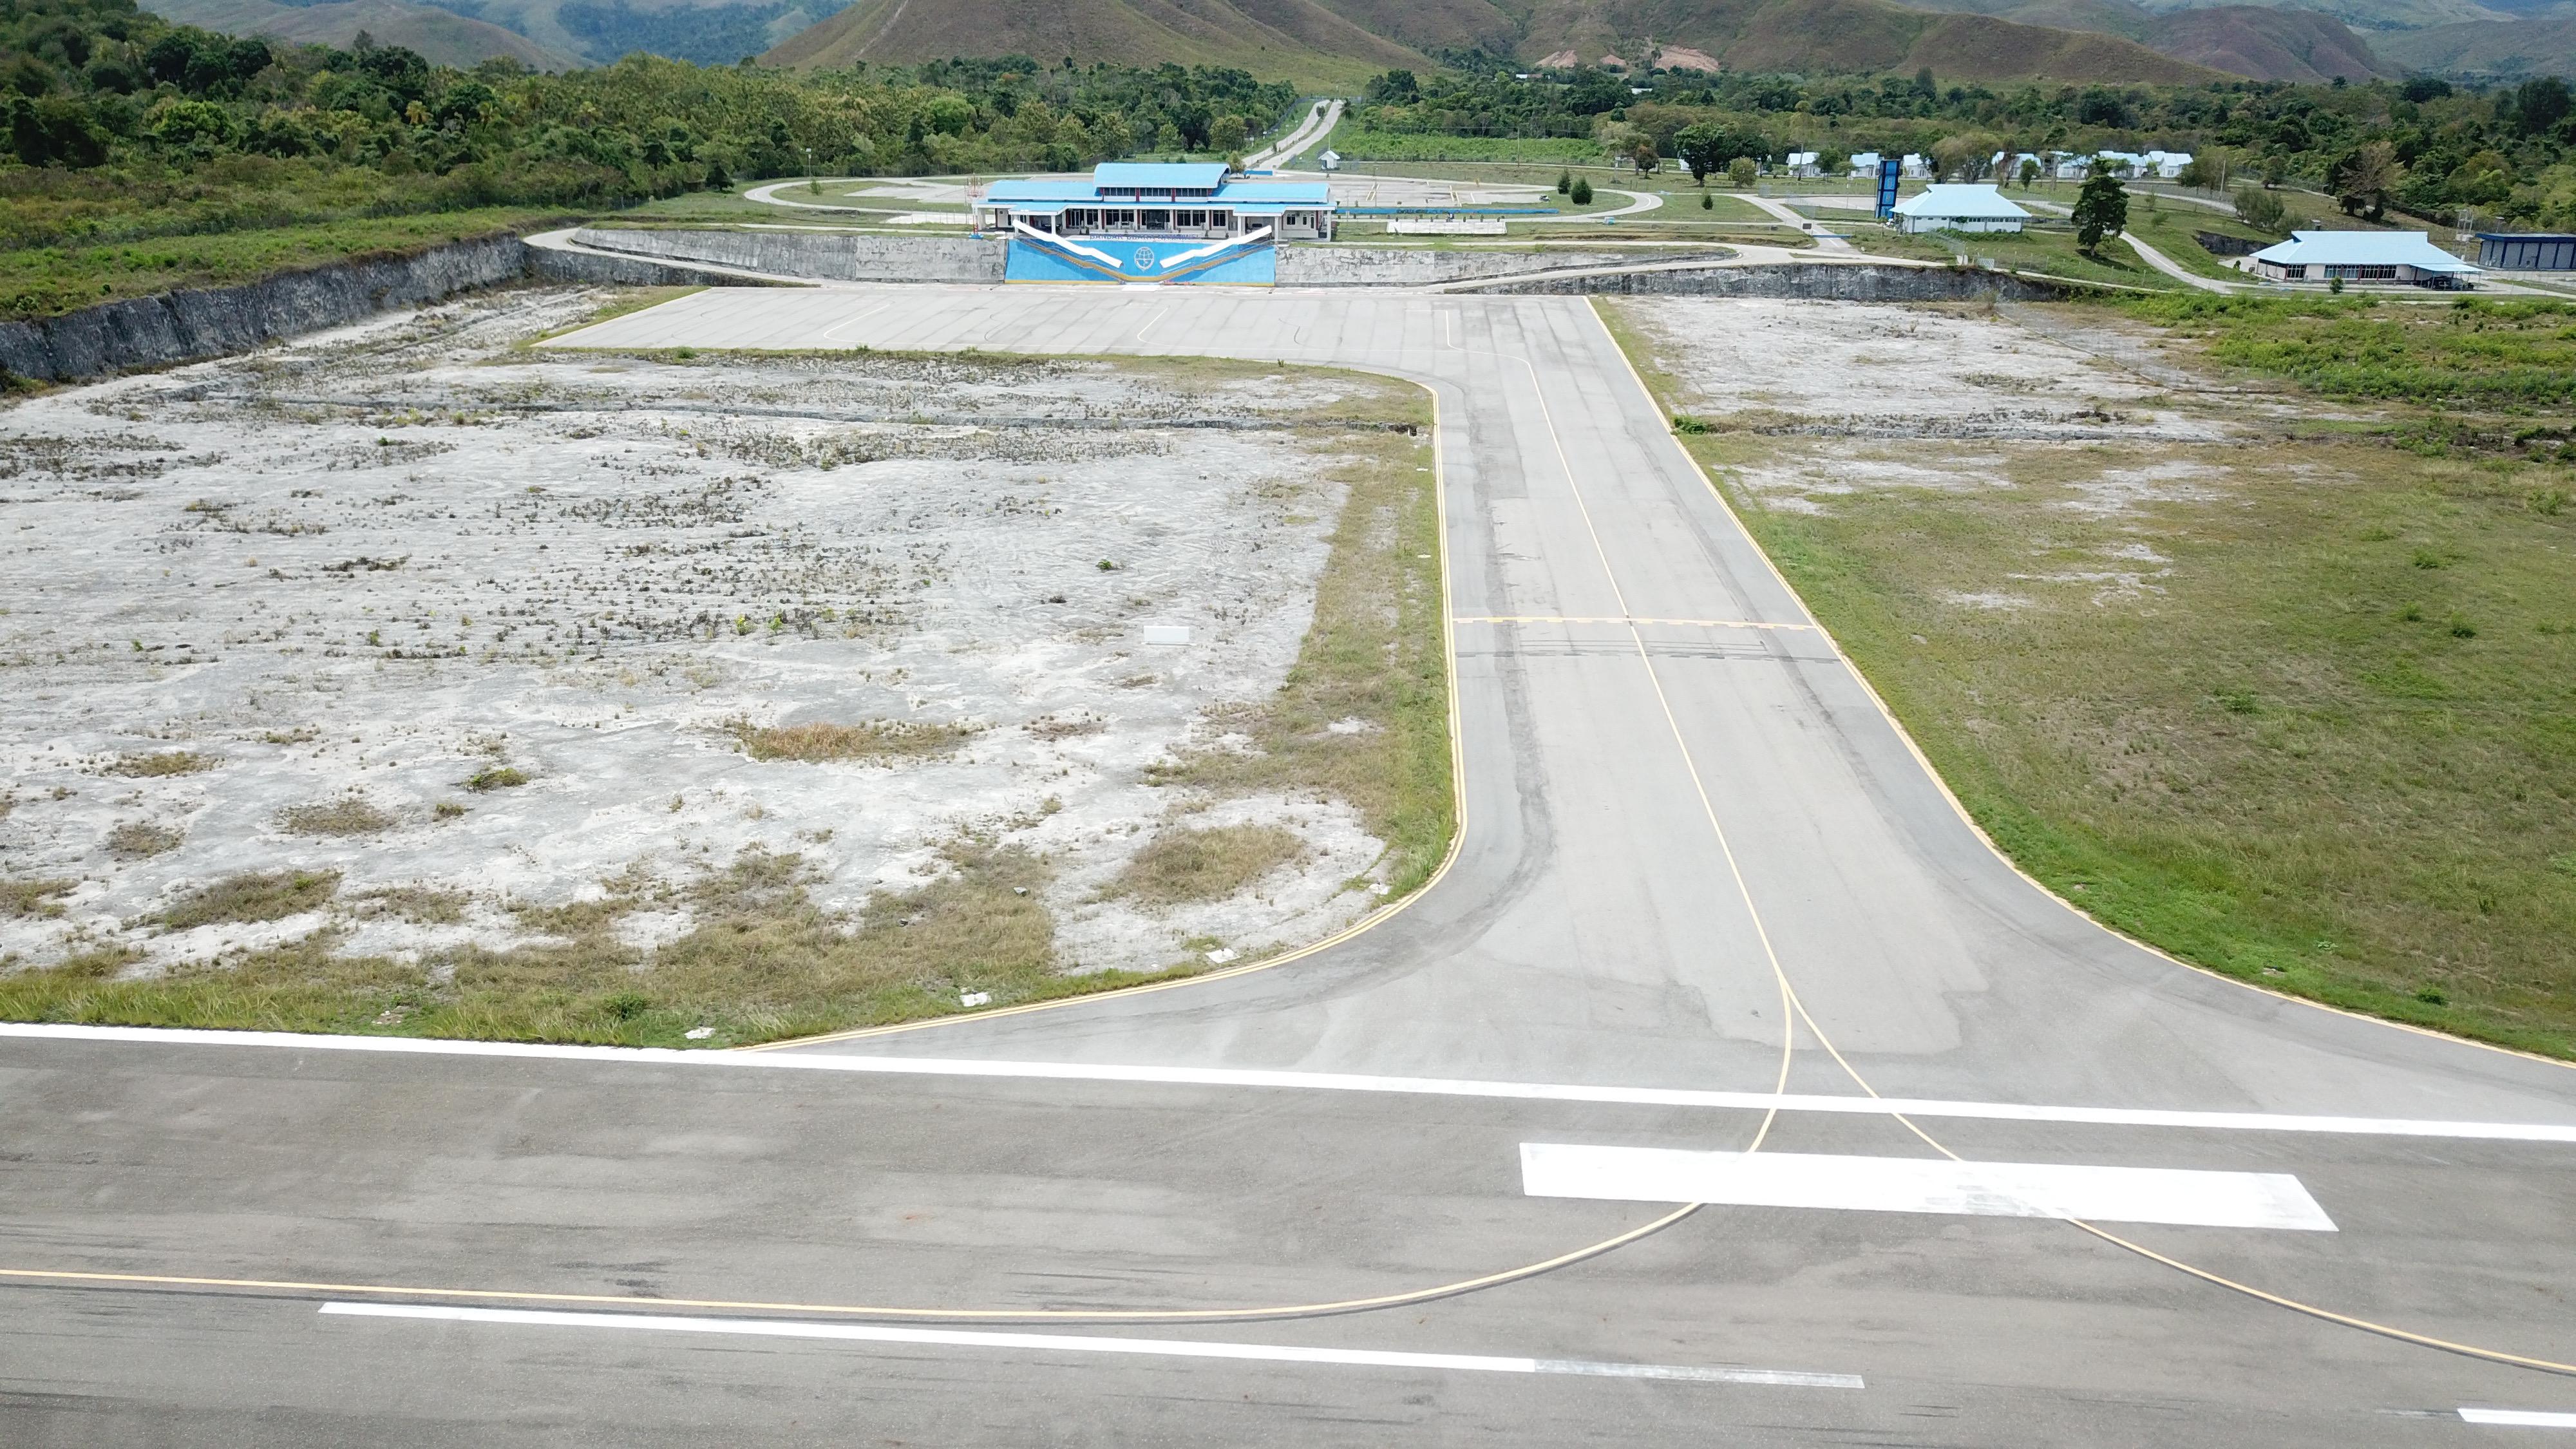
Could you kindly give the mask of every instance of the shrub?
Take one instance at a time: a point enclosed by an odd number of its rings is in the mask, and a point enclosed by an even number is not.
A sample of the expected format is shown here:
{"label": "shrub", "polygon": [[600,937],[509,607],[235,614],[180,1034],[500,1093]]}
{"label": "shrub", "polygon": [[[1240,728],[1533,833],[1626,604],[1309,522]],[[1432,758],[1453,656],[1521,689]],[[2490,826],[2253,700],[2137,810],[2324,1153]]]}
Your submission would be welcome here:
{"label": "shrub", "polygon": [[231,922],[254,923],[276,920],[322,908],[336,893],[341,880],[340,872],[287,870],[265,873],[241,873],[201,888],[160,914],[159,923],[168,930],[181,930],[209,924]]}
{"label": "shrub", "polygon": [[114,828],[108,836],[107,845],[111,854],[123,859],[140,859],[167,852],[181,844],[182,837],[179,831],[146,822],[127,822]]}
{"label": "shrub", "polygon": [[464,781],[465,788],[480,792],[488,792],[495,789],[518,787],[527,783],[528,776],[517,768],[504,766],[483,769]]}
{"label": "shrub", "polygon": [[755,760],[807,762],[934,756],[954,749],[975,732],[965,724],[934,724],[893,721],[867,721],[856,724],[817,722],[784,726],[759,727],[737,721],[732,728],[744,751]]}
{"label": "shrub", "polygon": [[107,773],[122,776],[142,778],[164,777],[198,772],[214,768],[218,762],[214,757],[191,751],[168,751],[142,754],[125,754],[107,768]]}
{"label": "shrub", "polygon": [[1245,825],[1202,828],[1166,828],[1135,855],[1113,885],[1110,893],[1162,905],[1225,899],[1275,869],[1304,855],[1304,845],[1293,833],[1275,826]]}
{"label": "shrub", "polygon": [[394,817],[362,798],[354,795],[334,801],[293,806],[282,811],[279,818],[281,826],[291,833],[339,836],[370,834],[389,829],[395,822]]}

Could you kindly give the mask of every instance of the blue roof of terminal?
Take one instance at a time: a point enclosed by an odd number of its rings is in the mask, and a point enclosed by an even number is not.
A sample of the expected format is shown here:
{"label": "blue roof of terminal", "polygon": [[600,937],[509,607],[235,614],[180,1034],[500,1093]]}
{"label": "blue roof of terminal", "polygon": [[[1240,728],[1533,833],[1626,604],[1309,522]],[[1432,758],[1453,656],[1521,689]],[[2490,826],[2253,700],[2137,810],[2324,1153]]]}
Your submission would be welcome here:
{"label": "blue roof of terminal", "polygon": [[[1330,186],[1325,182],[1224,181],[1222,164],[1205,167],[1180,168],[1169,166],[1129,169],[1210,170],[1217,172],[1212,196],[1190,199],[1190,205],[1212,204],[1254,208],[1326,206],[1330,201]],[[1041,210],[1071,205],[1099,204],[1103,199],[1096,172],[1094,181],[1034,178],[997,181],[989,187],[983,199],[988,203],[1004,203],[1025,209]],[[1135,204],[1122,199],[1115,203],[1123,206]]]}
{"label": "blue roof of terminal", "polygon": [[2294,230],[2291,239],[2254,253],[2254,259],[2284,265],[2322,264],[2337,265],[2410,265],[2425,271],[2462,273],[2480,271],[2433,245],[2424,231],[2390,231]]}
{"label": "blue roof of terminal", "polygon": [[1224,163],[1149,163],[1105,162],[1096,166],[1093,177],[1094,185],[1100,188],[1163,190],[1186,189],[1213,190],[1224,184],[1228,169]]}

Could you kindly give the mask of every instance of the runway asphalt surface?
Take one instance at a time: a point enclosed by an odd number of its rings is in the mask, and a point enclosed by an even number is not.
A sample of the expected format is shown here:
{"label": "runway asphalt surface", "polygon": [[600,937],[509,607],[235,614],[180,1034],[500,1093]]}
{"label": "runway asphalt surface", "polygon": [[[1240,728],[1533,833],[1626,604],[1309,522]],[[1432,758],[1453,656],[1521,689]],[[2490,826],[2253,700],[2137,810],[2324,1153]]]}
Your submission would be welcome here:
{"label": "runway asphalt surface", "polygon": [[[651,1055],[0,1034],[0,1269],[228,1279],[199,1285],[0,1277],[0,1442],[1091,1444],[2468,1444],[2576,1433],[2471,1422],[2477,1410],[2576,1413],[2576,1381],[2327,1322],[2214,1281],[2431,1337],[2562,1363],[2576,1360],[2576,1071],[2296,1004],[2186,969],[2097,929],[1991,853],[1695,471],[1583,299],[1345,293],[837,287],[697,293],[552,344],[1230,355],[1370,368],[1423,380],[1438,394],[1467,827],[1456,862],[1414,905],[1324,953],[1215,982],[762,1053]],[[1674,1215],[1673,1170],[1721,1200],[1604,1253],[1451,1297],[1427,1292],[1576,1254]],[[1562,1147],[1636,1148],[1562,1197],[1531,1194]],[[1290,1308],[1385,1298],[1393,1305],[1215,1321],[990,1316]],[[2096,1228],[2023,1212],[2055,1209],[1943,1153],[2063,1186]],[[970,1322],[886,1310],[985,1311]]]}

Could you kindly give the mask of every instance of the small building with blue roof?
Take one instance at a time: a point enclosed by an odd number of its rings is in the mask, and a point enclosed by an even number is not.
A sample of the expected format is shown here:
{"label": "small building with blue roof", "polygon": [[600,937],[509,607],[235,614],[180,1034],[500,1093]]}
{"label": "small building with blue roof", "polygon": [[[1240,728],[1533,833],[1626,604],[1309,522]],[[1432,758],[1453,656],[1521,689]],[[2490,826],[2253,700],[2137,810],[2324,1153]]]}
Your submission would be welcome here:
{"label": "small building with blue roof", "polygon": [[1223,163],[1100,163],[1089,179],[1031,178],[996,182],[972,202],[975,225],[1007,236],[1006,281],[1272,283],[1276,276],[1276,247],[1284,241],[1331,239],[1335,211],[1327,182],[1279,181],[1232,172]]}
{"label": "small building with blue roof", "polygon": [[2327,281],[2396,282],[2437,289],[2468,288],[2482,271],[2432,244],[2426,231],[2395,231],[2296,230],[2290,239],[2251,254],[2249,259],[2258,275],[2272,281]]}

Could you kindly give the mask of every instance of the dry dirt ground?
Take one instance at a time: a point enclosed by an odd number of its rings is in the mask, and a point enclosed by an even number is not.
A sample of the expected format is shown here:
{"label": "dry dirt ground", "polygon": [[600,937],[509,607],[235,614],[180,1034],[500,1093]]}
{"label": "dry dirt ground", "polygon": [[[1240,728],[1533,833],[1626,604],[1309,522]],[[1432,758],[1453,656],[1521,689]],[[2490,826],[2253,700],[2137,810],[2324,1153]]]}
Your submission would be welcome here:
{"label": "dry dirt ground", "polygon": [[[620,896],[618,938],[642,948],[692,929],[685,889],[632,909],[639,882],[699,880],[750,853],[804,858],[815,904],[842,912],[950,873],[961,842],[1040,857],[1060,969],[1147,968],[1321,936],[1369,909],[1381,850],[1349,806],[1310,796],[1208,799],[1146,777],[1181,750],[1228,747],[1209,711],[1274,692],[1299,651],[1340,504],[1332,432],[1299,422],[1387,400],[1350,375],[891,357],[735,359],[538,354],[522,344],[600,309],[607,294],[553,289],[483,297],[235,359],[45,394],[0,411],[0,773],[7,799],[0,821],[0,957],[23,969],[104,953],[134,978],[330,935],[341,954],[418,962],[458,948],[543,945],[543,906]],[[1259,877],[1218,900],[1119,889],[1131,857],[1177,817],[1195,826],[1250,825]],[[342,878],[277,918],[185,924],[209,884],[276,870]],[[274,914],[214,904],[194,916]]]}

